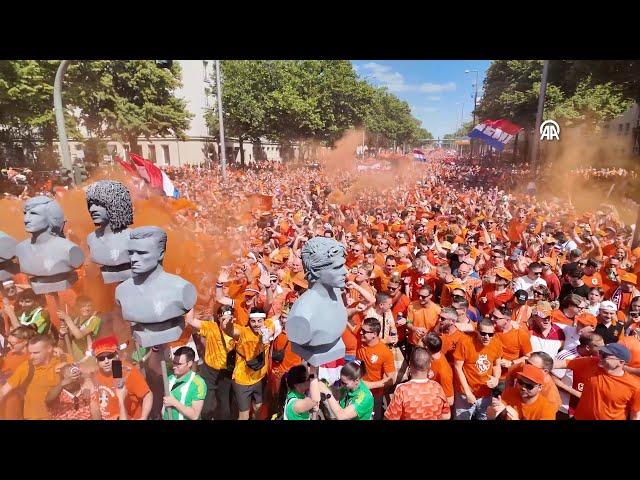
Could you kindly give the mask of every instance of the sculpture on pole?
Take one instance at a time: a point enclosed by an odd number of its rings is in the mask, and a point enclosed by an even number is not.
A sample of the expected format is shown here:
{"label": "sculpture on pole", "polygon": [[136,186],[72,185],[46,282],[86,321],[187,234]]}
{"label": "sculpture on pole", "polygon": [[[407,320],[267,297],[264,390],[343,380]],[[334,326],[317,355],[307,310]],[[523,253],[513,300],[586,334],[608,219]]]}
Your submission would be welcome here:
{"label": "sculpture on pole", "polygon": [[85,257],[82,250],[79,246],[65,238],[63,233],[65,222],[63,211],[57,202],[45,196],[36,196],[26,201],[24,208],[24,218],[25,230],[31,234],[31,239],[25,240],[16,246],[16,252],[20,265],[20,271],[30,276],[30,282],[35,294],[55,293],[70,288],[78,279],[75,269],[82,265]]}
{"label": "sculpture on pole", "polygon": [[346,256],[345,247],[332,238],[322,237],[314,237],[304,245],[301,254],[305,275],[310,287],[293,305],[289,314],[287,324],[287,334],[292,343],[292,350],[315,367],[344,357],[345,347],[341,337],[347,324],[347,311],[340,294],[344,287],[347,270],[345,266]]}
{"label": "sculpture on pole", "polygon": [[87,239],[92,261],[100,266],[103,280],[105,284],[117,283],[131,278],[131,267],[128,248],[130,229],[128,228],[133,222],[133,207],[130,193],[122,183],[108,180],[103,180],[90,184],[86,192],[87,207],[94,223],[96,230],[88,235]]}
{"label": "sculpture on pole", "polygon": [[154,225],[132,229],[129,235],[128,249],[130,254],[132,278],[126,280],[117,287],[115,293],[116,302],[121,307],[123,319],[132,323],[133,336],[140,346],[147,347],[165,344],[177,340],[182,334],[184,327],[184,316],[196,303],[197,293],[194,285],[178,276],[165,272],[162,264],[166,250],[167,233]]}

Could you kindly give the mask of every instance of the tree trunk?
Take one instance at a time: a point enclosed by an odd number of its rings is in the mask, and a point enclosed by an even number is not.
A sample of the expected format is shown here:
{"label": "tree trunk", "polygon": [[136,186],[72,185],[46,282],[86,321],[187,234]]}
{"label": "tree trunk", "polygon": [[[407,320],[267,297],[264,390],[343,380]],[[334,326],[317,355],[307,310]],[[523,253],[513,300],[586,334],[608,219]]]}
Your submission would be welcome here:
{"label": "tree trunk", "polygon": [[241,168],[244,169],[245,167],[245,155],[243,145],[243,138],[241,135],[238,139],[240,150],[240,158]]}
{"label": "tree trunk", "polygon": [[518,141],[519,137],[519,133],[520,132],[516,133],[514,140],[513,153],[513,163],[515,163],[516,162],[517,154]]}
{"label": "tree trunk", "polygon": [[128,135],[127,138],[130,148],[130,152],[135,153],[139,155],[142,153],[141,148],[138,143],[138,139],[137,135]]}

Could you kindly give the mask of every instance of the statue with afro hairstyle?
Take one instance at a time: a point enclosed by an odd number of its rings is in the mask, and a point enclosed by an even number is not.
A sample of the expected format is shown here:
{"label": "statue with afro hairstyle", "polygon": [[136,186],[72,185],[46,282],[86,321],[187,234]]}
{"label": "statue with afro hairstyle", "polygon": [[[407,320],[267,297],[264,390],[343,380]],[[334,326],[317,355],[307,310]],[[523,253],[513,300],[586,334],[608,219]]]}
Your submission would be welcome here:
{"label": "statue with afro hairstyle", "polygon": [[86,191],[87,207],[97,230],[88,235],[87,240],[91,255],[91,260],[100,266],[104,284],[121,282],[131,277],[131,269],[127,245],[129,240],[129,227],[133,222],[133,207],[130,194],[126,187],[120,182],[108,180],[103,180],[90,184]]}

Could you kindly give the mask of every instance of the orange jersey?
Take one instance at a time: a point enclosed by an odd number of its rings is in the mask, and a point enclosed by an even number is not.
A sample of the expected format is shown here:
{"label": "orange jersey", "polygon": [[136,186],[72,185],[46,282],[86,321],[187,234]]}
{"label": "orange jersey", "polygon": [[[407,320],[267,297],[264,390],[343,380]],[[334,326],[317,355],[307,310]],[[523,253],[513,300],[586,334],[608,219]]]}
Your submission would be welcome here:
{"label": "orange jersey", "polygon": [[626,420],[630,412],[640,412],[640,378],[627,372],[619,377],[610,375],[598,366],[599,357],[581,357],[568,362],[567,367],[573,370],[578,375],[585,379],[582,395],[575,412],[575,420]]}
{"label": "orange jersey", "polygon": [[[463,361],[463,370],[468,384],[473,394],[478,398],[486,397],[491,395],[491,390],[486,384],[489,379],[493,374],[493,368],[497,360],[502,357],[503,353],[502,343],[494,337],[488,345],[483,345],[475,338],[468,337],[468,341],[463,341],[458,344],[454,353],[454,362]],[[454,385],[455,391],[460,393],[464,393],[460,380],[456,374]]]}
{"label": "orange jersey", "polygon": [[[408,308],[407,315],[408,323],[411,323],[413,327],[425,328],[429,332],[435,327],[441,310],[440,306],[432,302],[425,306],[420,305],[420,303],[416,301],[411,303]],[[409,334],[409,343],[416,346],[420,345],[421,337],[418,336],[416,332],[412,331]]]}
{"label": "orange jersey", "polygon": [[[395,371],[394,356],[388,346],[379,341],[376,345],[370,347],[363,345],[359,340],[356,355],[358,359],[362,360],[365,365],[365,373],[363,380],[367,382],[373,382],[382,380],[384,374],[392,375]],[[384,392],[382,388],[375,388],[370,390],[374,397],[383,395]]]}
{"label": "orange jersey", "polygon": [[517,411],[520,420],[555,420],[557,411],[556,407],[541,393],[538,396],[534,402],[529,404],[523,403],[517,388],[509,387],[504,392],[501,398],[504,403]]}
{"label": "orange jersey", "polygon": [[444,354],[440,353],[438,358],[432,358],[431,363],[431,369],[428,377],[441,385],[447,398],[448,397],[454,397],[453,379],[453,371]]}

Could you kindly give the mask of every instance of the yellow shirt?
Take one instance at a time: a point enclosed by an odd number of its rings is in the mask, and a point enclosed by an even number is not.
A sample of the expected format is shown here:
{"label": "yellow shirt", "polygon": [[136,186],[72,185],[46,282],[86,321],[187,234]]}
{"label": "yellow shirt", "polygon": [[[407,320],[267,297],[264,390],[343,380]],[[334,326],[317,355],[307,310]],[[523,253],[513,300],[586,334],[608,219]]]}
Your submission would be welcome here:
{"label": "yellow shirt", "polygon": [[202,323],[199,333],[205,340],[205,351],[204,360],[207,365],[216,370],[221,370],[226,368],[227,352],[234,349],[236,342],[230,337],[224,334],[224,342],[226,342],[226,350],[222,339],[221,330],[218,324],[214,321],[207,321]]}
{"label": "yellow shirt", "polygon": [[[268,371],[270,345],[264,345],[261,340],[261,336],[254,334],[250,327],[245,327],[236,325],[235,328],[239,329],[240,335],[236,345],[236,351],[240,353],[236,355],[236,362],[233,374],[233,379],[237,384],[246,386],[255,384],[263,379],[266,375]],[[248,366],[246,361],[255,358],[262,351],[264,351],[265,358],[263,367],[259,371],[255,371]],[[266,318],[265,325],[270,331],[273,336],[274,331],[274,326],[272,320]]]}

